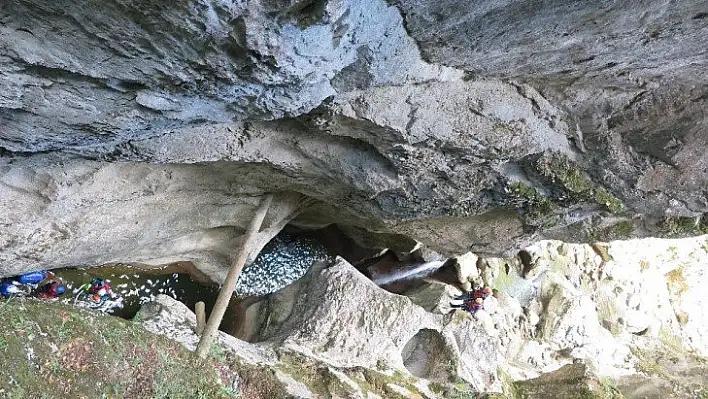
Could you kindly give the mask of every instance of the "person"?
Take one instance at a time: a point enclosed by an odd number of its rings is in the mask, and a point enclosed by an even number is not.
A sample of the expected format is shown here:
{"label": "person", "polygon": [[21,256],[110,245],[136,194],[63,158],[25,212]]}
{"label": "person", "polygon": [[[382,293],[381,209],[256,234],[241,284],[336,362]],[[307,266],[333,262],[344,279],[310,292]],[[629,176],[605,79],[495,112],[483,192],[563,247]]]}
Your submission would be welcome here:
{"label": "person", "polygon": [[5,298],[9,298],[11,296],[22,292],[17,285],[16,285],[11,282],[4,282],[0,284],[0,295]]}
{"label": "person", "polygon": [[52,281],[40,287],[39,294],[39,298],[44,299],[56,299],[60,296],[63,295],[66,290],[65,285],[57,281]]}
{"label": "person", "polygon": [[45,280],[49,278],[54,278],[54,273],[47,271],[31,271],[33,272],[28,272],[16,277],[16,281],[22,284],[38,284]]}
{"label": "person", "polygon": [[459,300],[474,300],[480,298],[483,300],[487,298],[493,294],[493,290],[489,286],[485,286],[485,287],[481,289],[477,289],[470,291],[463,292],[462,294],[455,297],[452,299]]}
{"label": "person", "polygon": [[94,278],[89,284],[87,291],[91,295],[91,299],[95,302],[101,302],[110,299],[112,292],[111,286],[109,281],[104,279],[98,278]]}
{"label": "person", "polygon": [[459,304],[450,303],[450,307],[456,309],[460,309],[468,312],[474,314],[479,310],[483,309],[484,305],[484,300],[481,298],[477,298],[473,300],[468,299]]}

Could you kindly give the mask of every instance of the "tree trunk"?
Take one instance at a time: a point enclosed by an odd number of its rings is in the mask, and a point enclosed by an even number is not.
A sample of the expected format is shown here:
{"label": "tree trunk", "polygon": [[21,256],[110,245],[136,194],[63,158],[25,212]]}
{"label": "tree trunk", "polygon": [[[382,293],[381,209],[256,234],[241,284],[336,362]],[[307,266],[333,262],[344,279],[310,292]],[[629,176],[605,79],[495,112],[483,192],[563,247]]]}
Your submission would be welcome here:
{"label": "tree trunk", "polygon": [[242,246],[237,256],[233,262],[218,296],[205,328],[202,334],[198,345],[196,351],[197,356],[204,358],[212,344],[216,333],[237,283],[238,278],[245,264],[249,247],[253,238],[260,228],[273,198],[273,195],[269,195],[262,199],[259,207],[249,225],[244,238]]}

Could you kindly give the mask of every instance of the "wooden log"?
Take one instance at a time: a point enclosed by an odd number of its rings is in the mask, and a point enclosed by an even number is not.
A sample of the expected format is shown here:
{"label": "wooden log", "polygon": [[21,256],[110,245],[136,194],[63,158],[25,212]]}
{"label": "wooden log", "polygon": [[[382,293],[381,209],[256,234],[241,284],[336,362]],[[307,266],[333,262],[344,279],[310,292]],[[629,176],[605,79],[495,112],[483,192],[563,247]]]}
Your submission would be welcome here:
{"label": "wooden log", "polygon": [[217,297],[215,304],[196,349],[196,355],[202,358],[204,358],[212,345],[217,331],[233,293],[242,270],[245,264],[249,248],[253,239],[260,228],[274,196],[272,194],[263,198],[246,231],[242,246],[233,262],[226,278]]}
{"label": "wooden log", "polygon": [[205,303],[202,301],[200,301],[195,304],[196,324],[196,334],[200,336],[202,335],[206,324],[206,320]]}

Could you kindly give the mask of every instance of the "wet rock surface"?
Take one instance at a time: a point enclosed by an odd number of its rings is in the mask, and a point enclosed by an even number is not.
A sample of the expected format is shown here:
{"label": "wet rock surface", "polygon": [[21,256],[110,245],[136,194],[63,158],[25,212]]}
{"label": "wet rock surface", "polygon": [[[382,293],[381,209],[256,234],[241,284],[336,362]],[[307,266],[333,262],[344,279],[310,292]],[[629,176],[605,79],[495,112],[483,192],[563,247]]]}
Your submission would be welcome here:
{"label": "wet rock surface", "polygon": [[261,296],[275,292],[294,282],[304,275],[315,262],[326,262],[332,258],[327,249],[315,239],[303,236],[295,236],[283,234],[279,234],[267,244],[252,263],[245,267],[239,278],[235,291],[237,296]]}

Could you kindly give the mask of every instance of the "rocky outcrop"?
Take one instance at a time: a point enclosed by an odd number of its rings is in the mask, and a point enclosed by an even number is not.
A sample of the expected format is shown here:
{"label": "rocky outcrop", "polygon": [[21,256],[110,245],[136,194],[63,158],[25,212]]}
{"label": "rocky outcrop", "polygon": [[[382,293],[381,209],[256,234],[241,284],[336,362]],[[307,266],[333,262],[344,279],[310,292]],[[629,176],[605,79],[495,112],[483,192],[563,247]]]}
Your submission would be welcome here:
{"label": "rocky outcrop", "polygon": [[338,222],[367,242],[410,243],[412,237],[445,254],[508,254],[541,238],[587,241],[643,236],[679,236],[706,233],[706,86],[702,66],[708,21],[699,1],[666,4],[650,0],[639,6],[515,2],[436,3],[413,0],[280,1],[216,2],[197,0],[181,3],[111,1],[100,6],[76,0],[53,3],[26,0],[5,4],[0,10],[0,124],[0,198],[5,212],[0,213],[2,276],[33,268],[99,264],[112,261],[155,263],[189,259],[219,280],[257,195],[273,191],[306,196],[318,205],[296,217],[297,225],[315,227]]}
{"label": "rocky outcrop", "polygon": [[511,385],[508,393],[511,398],[556,398],[599,399],[624,399],[623,395],[615,388],[607,385],[600,381],[597,377],[586,365],[579,363],[566,365],[551,373],[544,374],[534,379],[516,382]]}
{"label": "rocky outcrop", "polygon": [[[305,353],[316,358],[325,359],[330,364],[340,367],[352,367],[357,366],[373,368],[380,362],[387,362],[399,368],[404,366],[403,348],[422,329],[436,329],[439,324],[439,317],[415,305],[407,298],[384,291],[340,257],[330,268],[324,263],[310,270],[309,276],[268,299],[272,313],[265,309],[262,315],[263,323],[259,331],[259,340],[278,342],[281,346]],[[280,304],[288,304],[287,308]]]}
{"label": "rocky outcrop", "polygon": [[[585,397],[612,398],[664,397],[693,398],[705,393],[705,352],[703,312],[705,304],[703,269],[708,257],[708,235],[697,239],[671,240],[652,239],[584,245],[545,241],[525,249],[524,260],[483,258],[473,280],[486,282],[496,289],[494,296],[485,299],[485,308],[473,316],[449,308],[450,297],[457,292],[454,288],[433,282],[397,296],[378,287],[342,259],[314,266],[301,280],[261,300],[248,328],[251,344],[222,334],[222,342],[250,365],[276,368],[280,380],[294,388],[305,386],[313,398],[323,393],[322,381],[330,389],[344,389],[352,397],[366,397],[367,391],[388,397],[451,397],[465,390],[514,398],[565,397],[571,392]],[[183,305],[161,296],[155,303],[146,306],[140,316],[148,329],[171,336],[192,348],[195,344],[194,317]],[[183,315],[164,317],[175,312]]]}
{"label": "rocky outcrop", "polygon": [[706,212],[705,197],[698,193],[708,180],[706,165],[706,122],[705,103],[707,96],[705,54],[694,50],[708,45],[708,20],[704,3],[693,1],[674,3],[652,0],[630,7],[625,3],[589,4],[578,5],[560,1],[547,2],[541,5],[532,1],[499,2],[488,0],[477,2],[435,2],[419,0],[393,0],[404,16],[407,31],[416,41],[424,58],[428,61],[462,69],[476,77],[510,78],[532,85],[553,103],[565,110],[576,130],[573,142],[581,153],[591,174],[634,210],[659,216],[662,209],[669,209],[669,215],[689,216]]}
{"label": "rocky outcrop", "polygon": [[[494,333],[502,337],[501,347],[507,350],[505,356],[512,366],[506,370],[513,379],[529,379],[529,365],[536,370],[550,371],[562,364],[581,361],[597,371],[598,375],[613,381],[627,397],[661,396],[692,397],[702,394],[706,379],[699,377],[705,361],[705,341],[702,333],[706,328],[701,320],[706,299],[702,293],[705,283],[704,266],[708,260],[708,235],[693,239],[675,240],[648,239],[583,245],[546,241],[525,249],[526,254],[520,259],[486,259],[482,275],[485,281],[501,292],[495,296],[501,307],[490,312],[495,326],[508,326]],[[516,316],[518,328],[509,328],[510,316]],[[499,318],[498,313],[506,314],[506,323]],[[691,322],[691,315],[701,318]]]}

